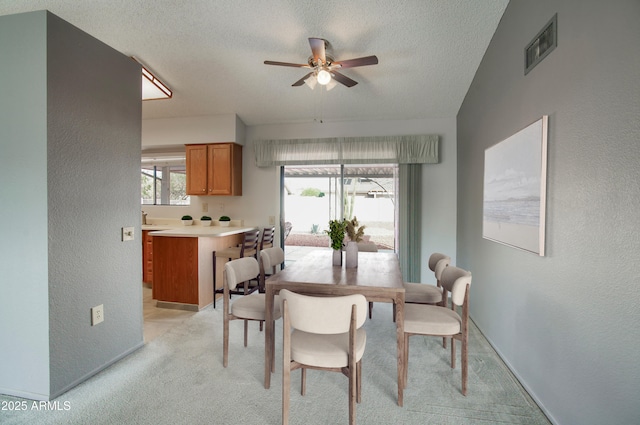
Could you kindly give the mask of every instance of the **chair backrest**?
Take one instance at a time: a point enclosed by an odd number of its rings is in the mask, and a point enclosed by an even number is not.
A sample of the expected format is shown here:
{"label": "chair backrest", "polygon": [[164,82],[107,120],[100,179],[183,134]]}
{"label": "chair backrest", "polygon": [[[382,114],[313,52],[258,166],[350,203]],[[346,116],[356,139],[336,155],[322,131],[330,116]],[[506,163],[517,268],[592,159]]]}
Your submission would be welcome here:
{"label": "chair backrest", "polygon": [[258,250],[257,247],[258,247],[260,230],[259,229],[243,233],[243,241],[241,247],[240,257],[245,257],[245,252],[253,250],[255,256]]}
{"label": "chair backrest", "polygon": [[273,227],[265,227],[262,232],[262,237],[260,243],[260,251],[261,251],[266,248],[273,246],[273,244],[275,233],[275,226],[271,226]]}
{"label": "chair backrest", "polygon": [[434,273],[437,281],[440,282],[441,280],[444,269],[448,267],[450,263],[450,258],[446,257],[437,262],[436,266],[435,267]]}
{"label": "chair backrest", "polygon": [[237,286],[239,284],[257,277],[259,273],[259,268],[258,261],[253,257],[244,257],[225,263],[224,275],[224,280],[229,289],[230,290],[234,290]]}
{"label": "chair backrest", "polygon": [[283,289],[280,293],[280,302],[287,300],[287,306],[291,327],[306,332],[318,334],[336,334],[349,332],[352,310],[352,306],[356,305],[357,312],[356,317],[356,328],[360,328],[366,321],[368,301],[362,294],[358,294],[334,297],[306,296]]}
{"label": "chair backrest", "polygon": [[450,264],[451,258],[448,256],[444,254],[438,253],[434,253],[429,257],[428,264],[430,270],[435,272],[436,266],[440,260],[447,260],[447,265]]}
{"label": "chair backrest", "polygon": [[454,266],[447,266],[442,273],[441,280],[444,290],[451,292],[451,299],[454,304],[459,306],[464,304],[467,286],[471,284],[472,276],[470,272]]}
{"label": "chair backrest", "polygon": [[282,265],[284,262],[284,251],[279,247],[270,247],[272,248],[267,248],[260,251],[261,268],[261,272],[271,271],[271,273],[275,273],[277,265]]}
{"label": "chair backrest", "polygon": [[284,251],[279,247],[270,247],[272,248],[267,248],[260,251],[260,268],[259,291],[264,293],[265,287],[265,283],[267,276],[267,272],[271,275],[277,272],[276,268],[279,264],[282,269],[284,262]]}

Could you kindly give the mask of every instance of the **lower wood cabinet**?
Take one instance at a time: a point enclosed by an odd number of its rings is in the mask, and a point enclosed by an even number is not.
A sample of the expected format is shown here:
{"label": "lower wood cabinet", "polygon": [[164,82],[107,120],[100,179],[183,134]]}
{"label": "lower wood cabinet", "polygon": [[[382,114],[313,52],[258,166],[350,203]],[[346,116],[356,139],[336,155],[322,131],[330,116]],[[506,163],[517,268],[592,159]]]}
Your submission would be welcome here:
{"label": "lower wood cabinet", "polygon": [[149,233],[151,232],[148,230],[142,230],[143,258],[142,257],[143,264],[143,283],[151,286],[153,283],[153,237]]}
{"label": "lower wood cabinet", "polygon": [[[195,310],[202,309],[213,302],[213,252],[219,250],[236,245],[242,241],[242,233],[227,236],[209,237],[171,237],[159,236],[153,237],[153,299],[157,300],[159,306],[167,306],[171,304],[181,304],[188,305]],[[218,285],[222,285],[224,265],[218,262],[216,281]]]}

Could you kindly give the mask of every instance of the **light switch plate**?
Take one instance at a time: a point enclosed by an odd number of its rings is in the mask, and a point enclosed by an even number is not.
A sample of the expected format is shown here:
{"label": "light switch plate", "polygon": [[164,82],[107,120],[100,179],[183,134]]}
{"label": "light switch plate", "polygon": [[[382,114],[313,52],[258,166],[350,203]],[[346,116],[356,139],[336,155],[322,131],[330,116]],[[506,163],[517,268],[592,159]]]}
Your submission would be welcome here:
{"label": "light switch plate", "polygon": [[269,225],[275,225],[275,216],[269,216]]}
{"label": "light switch plate", "polygon": [[122,230],[122,241],[130,241],[134,240],[134,227],[123,227]]}

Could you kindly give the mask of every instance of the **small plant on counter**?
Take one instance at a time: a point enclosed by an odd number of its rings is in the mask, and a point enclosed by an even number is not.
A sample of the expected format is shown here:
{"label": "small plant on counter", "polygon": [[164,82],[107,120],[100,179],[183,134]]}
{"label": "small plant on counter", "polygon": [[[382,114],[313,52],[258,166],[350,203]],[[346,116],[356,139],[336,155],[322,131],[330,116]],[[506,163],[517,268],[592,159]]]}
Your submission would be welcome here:
{"label": "small plant on counter", "polygon": [[203,216],[200,218],[202,226],[211,226],[212,220],[212,218],[208,216]]}
{"label": "small plant on counter", "polygon": [[219,221],[219,225],[223,227],[228,227],[230,224],[230,217],[226,216],[221,216],[218,221]]}
{"label": "small plant on counter", "polygon": [[329,236],[331,240],[331,247],[335,250],[341,250],[343,246],[344,239],[346,227],[346,222],[343,220],[329,220],[329,230],[324,230]]}
{"label": "small plant on counter", "polygon": [[193,219],[192,216],[188,215],[183,215],[185,216],[182,216],[181,220],[191,220]]}
{"label": "small plant on counter", "polygon": [[181,219],[184,226],[192,225],[193,224],[193,220],[192,216],[188,215],[184,215]]}
{"label": "small plant on counter", "polygon": [[221,216],[219,219],[219,221],[225,221],[227,222],[231,221],[230,217],[226,216]]}

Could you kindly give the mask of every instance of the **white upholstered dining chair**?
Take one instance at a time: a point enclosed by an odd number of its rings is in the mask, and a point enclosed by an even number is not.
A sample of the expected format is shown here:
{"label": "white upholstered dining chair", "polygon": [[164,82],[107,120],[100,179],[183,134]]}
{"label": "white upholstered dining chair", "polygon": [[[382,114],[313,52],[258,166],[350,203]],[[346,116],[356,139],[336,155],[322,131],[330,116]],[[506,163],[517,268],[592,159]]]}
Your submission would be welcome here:
{"label": "white upholstered dining chair", "polygon": [[429,257],[428,264],[429,268],[434,274],[436,278],[436,285],[420,283],[404,282],[405,294],[405,302],[408,303],[424,304],[443,305],[443,292],[438,271],[435,266],[440,265],[440,272],[451,263],[451,258],[444,254],[438,253],[434,253]]}
{"label": "white upholstered dining chair", "polygon": [[283,248],[277,247],[270,247],[260,251],[260,292],[264,292],[265,288],[265,282],[268,277],[278,272],[278,269],[282,269],[285,260]]}
{"label": "white upholstered dining chair", "polygon": [[335,297],[318,297],[302,295],[283,289],[280,293],[283,315],[283,337],[282,424],[288,424],[290,393],[290,372],[301,368],[301,394],[306,395],[306,369],[313,369],[335,371],[345,374],[349,380],[349,424],[355,424],[355,403],[361,401],[361,361],[365,350],[366,340],[366,332],[362,327],[366,320],[367,302],[365,297],[359,294]]}
{"label": "white upholstered dining chair", "polygon": [[[468,343],[469,289],[472,277],[470,272],[454,266],[445,267],[440,278],[443,290],[451,293],[451,310],[447,306],[420,304],[406,304],[404,311],[404,340],[405,349],[404,353],[405,371],[404,381],[406,386],[408,375],[409,337],[415,335],[425,335],[447,337],[451,337],[451,368],[455,368],[456,352],[456,340],[461,341],[462,394],[466,396],[468,373]],[[461,308],[461,315],[457,312]]]}
{"label": "white upholstered dining chair", "polygon": [[[433,253],[429,258],[428,263],[429,269],[433,272],[436,279],[436,285],[431,284],[404,282],[405,296],[405,303],[445,305],[447,294],[443,292],[439,274],[450,264],[451,258],[445,254],[437,253]],[[372,313],[372,303],[369,303],[369,316],[371,319]],[[396,316],[396,308],[394,303],[393,308],[393,315],[394,321]]]}
{"label": "white upholstered dining chair", "polygon": [[[228,363],[229,341],[229,322],[233,320],[244,320],[244,346],[247,347],[248,321],[251,320],[263,323],[265,319],[265,308],[266,304],[265,294],[261,293],[254,293],[238,297],[231,303],[229,292],[233,290],[240,284],[257,278],[259,273],[258,261],[253,257],[243,257],[226,263],[224,271],[224,288],[223,303],[224,307],[223,324],[223,366],[227,367]],[[279,303],[275,301],[274,310],[274,321],[280,317],[280,310]]]}

